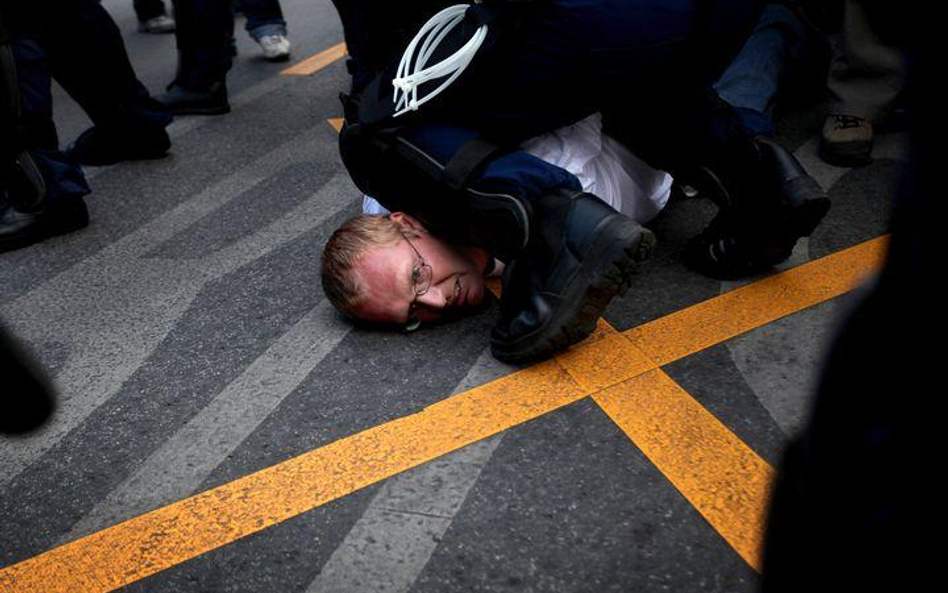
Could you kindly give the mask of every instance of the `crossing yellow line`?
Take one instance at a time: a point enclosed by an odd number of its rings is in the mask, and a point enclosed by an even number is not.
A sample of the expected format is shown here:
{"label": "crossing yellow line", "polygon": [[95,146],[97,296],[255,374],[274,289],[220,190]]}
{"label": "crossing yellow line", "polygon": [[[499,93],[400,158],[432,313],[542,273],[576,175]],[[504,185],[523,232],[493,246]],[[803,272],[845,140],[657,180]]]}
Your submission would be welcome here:
{"label": "crossing yellow line", "polygon": [[[554,360],[531,367],[447,399],[413,415],[372,428],[229,483],[121,523],[0,570],[0,592],[47,593],[82,591],[91,593],[111,591],[286,520],[321,505],[474,442],[540,416],[591,394],[603,407],[683,493],[753,566],[756,527],[731,533],[727,524],[742,518],[727,509],[731,497],[766,500],[757,488],[744,493],[718,489],[719,470],[733,478],[730,467],[706,460],[688,467],[706,437],[723,456],[741,447],[718,433],[695,433],[686,457],[671,457],[663,450],[680,445],[668,437],[672,428],[639,442],[641,435],[660,420],[674,424],[682,419],[706,430],[710,421],[686,401],[691,397],[675,390],[657,367],[794,312],[842,294],[878,266],[884,241],[875,240],[761,281],[763,291],[751,284],[711,300],[712,305],[691,307],[692,315],[674,314],[651,323],[645,331],[630,330],[619,335],[603,324],[590,339]],[[662,413],[660,404],[669,397],[675,412]],[[741,319],[740,324],[717,318],[723,311]],[[749,313],[736,307],[761,307],[766,313]],[[767,474],[752,463],[750,475]],[[635,409],[646,417],[635,425]],[[713,319],[722,323],[719,328],[707,326]],[[657,340],[659,344],[642,344],[645,338]]]}
{"label": "crossing yellow line", "polygon": [[287,76],[309,76],[340,59],[346,55],[347,52],[345,43],[340,43],[316,54],[282,71],[281,74]]}
{"label": "crossing yellow line", "polygon": [[761,553],[769,496],[769,490],[774,474],[773,468],[659,368],[637,376],[594,395],[593,399],[649,459],[749,565],[759,571],[762,567]]}
{"label": "crossing yellow line", "polygon": [[585,378],[595,377],[594,386],[607,387],[591,397],[749,565],[759,571],[770,486],[775,470],[659,368],[640,372],[645,360],[657,367],[679,359],[850,290],[862,275],[876,268],[884,253],[888,239],[879,238],[737,289],[623,333],[633,344],[624,351],[611,335],[575,356],[586,360],[581,373]]}
{"label": "crossing yellow line", "polygon": [[156,510],[52,550],[0,571],[0,591],[23,593],[91,593],[111,591],[273,525],[423,463],[580,399],[586,395],[555,363],[548,361],[430,406],[423,411],[365,431],[171,505]]}
{"label": "crossing yellow line", "polygon": [[757,571],[762,569],[761,551],[769,498],[768,490],[774,474],[773,468],[737,437],[624,336],[601,320],[593,341],[558,356],[557,361],[620,428],[727,542]]}
{"label": "crossing yellow line", "polygon": [[835,253],[745,286],[629,330],[623,333],[658,365],[662,366],[790,314],[847,292],[866,275],[875,270],[884,255],[889,237],[884,236]]}

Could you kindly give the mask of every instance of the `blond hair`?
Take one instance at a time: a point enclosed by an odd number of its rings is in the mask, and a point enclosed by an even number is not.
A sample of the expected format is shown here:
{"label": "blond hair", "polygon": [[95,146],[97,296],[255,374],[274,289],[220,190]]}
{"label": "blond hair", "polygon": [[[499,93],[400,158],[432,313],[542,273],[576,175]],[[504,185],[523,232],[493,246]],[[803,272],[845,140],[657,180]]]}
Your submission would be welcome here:
{"label": "blond hair", "polygon": [[402,228],[388,216],[368,215],[359,215],[345,222],[331,236],[323,251],[321,267],[321,279],[324,292],[334,307],[347,317],[353,319],[357,319],[356,309],[366,299],[366,293],[355,268],[361,259],[370,249],[392,245],[403,237]]}

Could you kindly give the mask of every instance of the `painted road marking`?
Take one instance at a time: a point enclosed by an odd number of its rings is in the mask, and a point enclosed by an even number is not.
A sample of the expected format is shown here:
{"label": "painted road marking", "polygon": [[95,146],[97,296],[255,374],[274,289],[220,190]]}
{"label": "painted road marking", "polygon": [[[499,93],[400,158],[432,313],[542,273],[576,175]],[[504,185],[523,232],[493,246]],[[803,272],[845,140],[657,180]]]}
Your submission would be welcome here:
{"label": "painted road marking", "polygon": [[63,543],[156,508],[167,501],[181,499],[194,493],[207,478],[273,411],[282,401],[300,385],[312,370],[350,331],[352,325],[342,322],[328,301],[324,299],[299,320],[200,411],[168,439],[138,467],[136,471],[103,499],[61,539]]}
{"label": "painted road marking", "polygon": [[[345,495],[557,409],[589,395],[557,361],[546,361],[442,401],[416,414],[369,429],[229,483],[124,522],[0,570],[0,591],[25,593],[85,591],[89,593],[111,591],[286,520]],[[662,365],[707,346],[711,346],[774,319],[778,311],[786,315],[848,292],[857,280],[878,268],[885,239],[876,239],[825,258],[835,270],[832,279],[822,273],[819,260],[801,267],[807,272],[785,271],[808,288],[801,290],[770,277],[760,282],[772,292],[760,291],[752,284],[711,300],[728,304],[730,314],[741,319],[741,325],[725,322],[715,337],[707,307],[699,305],[684,310],[695,312],[689,322],[681,313],[672,314],[674,324],[658,319],[646,332],[623,332],[644,352],[640,339],[648,335],[661,342],[652,350],[663,355]],[[767,315],[751,315],[734,308],[737,304],[765,307]],[[683,348],[668,343],[688,335],[701,335]],[[818,291],[808,276],[818,277],[827,285]],[[590,343],[598,342],[609,332],[596,334]],[[616,417],[625,422],[620,401]],[[756,294],[757,301],[734,293]],[[655,331],[664,326],[678,331]],[[844,267],[834,262],[850,262]]]}
{"label": "painted road marking", "polygon": [[[352,527],[307,588],[306,593],[348,593],[354,591],[381,591],[392,593],[408,591],[418,578],[505,434],[501,433],[386,480],[357,522]],[[515,369],[493,358],[487,348],[455,389],[454,395],[509,374]]]}
{"label": "painted road marking", "polygon": [[0,570],[0,591],[23,593],[87,592],[91,593],[111,591],[286,520],[304,512],[575,401],[587,395],[552,360],[518,372],[433,405],[416,414],[369,429],[229,483],[127,521]]}
{"label": "painted road marking", "polygon": [[649,359],[662,366],[795,312],[825,301],[847,292],[865,276],[873,271],[883,256],[888,242],[888,237],[881,237],[830,255],[742,287],[658,319],[623,332]]}
{"label": "painted road marking", "polygon": [[729,544],[756,570],[762,570],[761,554],[770,485],[774,476],[774,469],[660,369],[654,369],[593,395],[594,400]]}
{"label": "painted road marking", "polygon": [[854,284],[853,270],[864,274],[882,260],[888,238],[880,238],[768,277],[623,333],[634,345],[622,351],[612,335],[577,353],[579,372],[569,373],[595,379],[595,385],[613,385],[592,396],[597,403],[751,567],[762,570],[761,554],[773,468],[659,368],[640,373],[619,384],[622,356],[630,372],[641,367],[645,359],[659,367],[848,291]]}
{"label": "painted road marking", "polygon": [[345,43],[340,43],[316,54],[282,71],[281,74],[285,76],[309,76],[342,58],[346,55],[347,52]]}
{"label": "painted road marking", "polygon": [[768,500],[768,488],[774,474],[773,468],[735,435],[625,337],[600,320],[594,342],[559,355],[557,359],[580,386],[593,393],[592,398],[658,469],[750,566],[759,571],[762,567],[761,553]]}
{"label": "painted road marking", "polygon": [[344,122],[344,118],[331,118],[326,121],[338,134],[340,132]]}

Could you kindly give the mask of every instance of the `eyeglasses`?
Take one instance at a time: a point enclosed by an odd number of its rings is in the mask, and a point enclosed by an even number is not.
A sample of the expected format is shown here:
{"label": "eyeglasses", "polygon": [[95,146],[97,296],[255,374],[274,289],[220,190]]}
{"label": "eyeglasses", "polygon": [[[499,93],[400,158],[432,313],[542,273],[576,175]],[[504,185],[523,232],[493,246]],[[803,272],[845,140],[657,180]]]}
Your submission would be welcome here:
{"label": "eyeglasses", "polygon": [[432,280],[432,270],[431,266],[427,264],[421,254],[410,240],[403,233],[403,237],[418,257],[419,263],[413,266],[411,278],[413,286],[414,298],[409,306],[407,320],[405,327],[405,331],[414,331],[420,327],[421,321],[418,317],[418,297],[422,296],[427,293],[430,288]]}

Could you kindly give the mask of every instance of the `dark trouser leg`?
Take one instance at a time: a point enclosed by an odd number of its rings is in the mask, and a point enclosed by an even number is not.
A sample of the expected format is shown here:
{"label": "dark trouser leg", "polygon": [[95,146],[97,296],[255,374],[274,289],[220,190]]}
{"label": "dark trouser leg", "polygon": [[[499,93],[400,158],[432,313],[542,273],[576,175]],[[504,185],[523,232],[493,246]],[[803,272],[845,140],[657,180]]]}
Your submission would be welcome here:
{"label": "dark trouser leg", "polygon": [[149,127],[163,127],[171,121],[171,117],[150,95],[137,78],[128,58],[121,36],[114,22],[105,10],[94,0],[39,0],[30,4],[33,21],[39,24],[39,39],[47,55],[53,76],[84,110],[96,125],[108,128]]}
{"label": "dark trouser leg", "polygon": [[773,125],[771,117],[780,82],[790,67],[803,56],[805,35],[804,26],[785,5],[771,4],[764,9],[757,26],[739,53],[714,85],[714,89],[722,99],[738,110],[743,121],[753,135],[773,135]]}
{"label": "dark trouser leg", "polygon": [[163,0],[133,0],[133,5],[138,21],[143,22],[153,18],[167,14]]}
{"label": "dark trouser leg", "polygon": [[715,85],[714,92],[709,94],[707,125],[703,141],[705,145],[697,174],[686,180],[711,196],[722,209],[711,226],[691,243],[686,253],[686,261],[703,274],[719,278],[738,278],[758,272],[789,257],[798,238],[809,235],[830,207],[822,190],[790,153],[771,139],[774,133],[771,112],[781,86],[794,68],[799,68],[807,50],[807,34],[803,25],[787,7],[770,3],[763,11],[753,32]]}
{"label": "dark trouser leg", "polygon": [[20,136],[42,176],[46,189],[47,204],[54,204],[64,200],[78,198],[90,192],[81,168],[59,150],[56,131],[52,116],[52,98],[50,89],[51,81],[49,67],[42,49],[35,41],[19,37],[12,43],[17,69],[17,78],[21,103]]}
{"label": "dark trouser leg", "polygon": [[232,65],[231,42],[233,35],[233,16],[231,0],[173,0],[177,25],[175,32],[179,57],[178,69],[174,83],[184,88],[194,90],[206,89],[215,84],[224,82],[227,73]]}
{"label": "dark trouser leg", "polygon": [[24,247],[49,237],[79,229],[88,224],[88,214],[82,196],[90,192],[81,168],[58,149],[55,128],[52,122],[52,104],[49,69],[41,47],[34,41],[14,32],[15,36],[11,45],[16,64],[17,84],[20,100],[20,115],[18,125],[20,147],[15,147],[12,164],[8,162],[0,163],[6,170],[2,176],[4,200],[0,204],[0,252]]}

